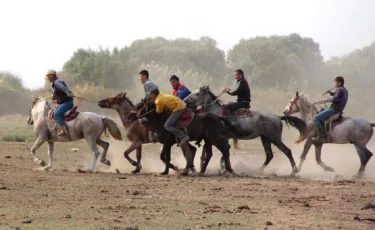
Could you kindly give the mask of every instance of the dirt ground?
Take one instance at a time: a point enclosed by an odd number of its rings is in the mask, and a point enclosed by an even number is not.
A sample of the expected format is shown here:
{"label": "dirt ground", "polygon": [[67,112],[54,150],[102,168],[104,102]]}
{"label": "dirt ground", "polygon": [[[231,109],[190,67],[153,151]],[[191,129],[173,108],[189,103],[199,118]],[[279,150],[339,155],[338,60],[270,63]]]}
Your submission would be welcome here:
{"label": "dirt ground", "polygon": [[[299,177],[293,178],[286,176],[291,172],[291,168],[285,156],[275,150],[275,157],[263,175],[257,175],[256,169],[260,167],[264,159],[264,154],[257,140],[251,142],[241,151],[232,154],[231,160],[234,169],[244,176],[238,177],[218,176],[219,154],[215,153],[206,177],[179,177],[173,172],[168,176],[158,176],[164,167],[158,157],[160,145],[144,146],[143,171],[138,175],[129,174],[132,168],[121,154],[129,143],[117,142],[111,144],[109,156],[114,166],[110,168],[98,163],[98,173],[79,173],[77,169],[86,169],[91,161],[91,154],[84,142],[80,142],[56,145],[54,170],[48,172],[40,171],[29,153],[30,143],[10,143],[0,142],[0,229],[183,229],[349,229],[375,229],[375,209],[361,210],[367,203],[375,203],[375,159],[370,160],[365,180],[351,180],[359,165],[359,160],[352,146],[329,146],[323,149],[323,159],[325,163],[335,168],[338,173],[326,173],[315,162],[312,150]],[[184,162],[180,151],[175,150],[171,160],[182,168]],[[293,150],[297,162],[302,147],[289,144]],[[37,152],[42,159],[47,160],[46,145]],[[121,173],[115,173],[115,168],[119,169]],[[71,148],[79,148],[76,153]]]}

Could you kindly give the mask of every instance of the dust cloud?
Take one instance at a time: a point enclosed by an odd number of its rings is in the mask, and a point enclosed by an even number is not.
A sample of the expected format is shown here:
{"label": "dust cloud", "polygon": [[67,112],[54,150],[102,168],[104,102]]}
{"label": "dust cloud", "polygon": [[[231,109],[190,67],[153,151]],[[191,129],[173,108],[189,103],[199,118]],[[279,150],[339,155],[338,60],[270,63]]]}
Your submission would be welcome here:
{"label": "dust cloud", "polygon": [[[329,166],[334,168],[336,172],[326,172],[315,162],[315,151],[312,147],[301,170],[298,174],[301,178],[316,180],[325,180],[329,181],[341,179],[351,179],[358,171],[360,164],[359,158],[353,145],[333,145],[327,144],[323,146],[322,155],[322,161]],[[273,175],[282,176],[288,176],[291,172],[291,167],[288,159],[284,154],[274,147],[274,158],[262,174],[258,172],[265,159],[265,155],[259,139],[249,141],[240,141],[241,150],[237,150],[231,149],[231,162],[234,169],[238,174],[258,177],[259,176],[269,176]],[[122,173],[129,173],[135,168],[124,158],[123,153],[130,144],[130,142],[125,142],[111,141],[108,156],[112,164],[111,170],[101,164],[97,164],[100,171],[113,172],[117,169]],[[142,173],[158,173],[163,171],[164,165],[161,161],[159,156],[161,144],[148,144],[143,146],[142,165]],[[207,169],[207,175],[218,175],[219,166],[221,155],[219,151],[214,148],[214,154]],[[176,147],[172,147],[172,163],[182,169],[185,165],[185,160],[180,149]],[[371,159],[367,166],[364,180],[375,181],[375,166],[374,159]],[[293,143],[286,143],[288,147],[292,150],[294,158],[297,164],[304,144],[297,145]],[[199,171],[201,151],[199,147],[195,160],[195,168]],[[375,142],[373,141],[368,144],[370,151],[375,149]],[[135,151],[129,155],[134,161],[136,158]],[[174,171],[170,171],[171,175],[176,174]]]}

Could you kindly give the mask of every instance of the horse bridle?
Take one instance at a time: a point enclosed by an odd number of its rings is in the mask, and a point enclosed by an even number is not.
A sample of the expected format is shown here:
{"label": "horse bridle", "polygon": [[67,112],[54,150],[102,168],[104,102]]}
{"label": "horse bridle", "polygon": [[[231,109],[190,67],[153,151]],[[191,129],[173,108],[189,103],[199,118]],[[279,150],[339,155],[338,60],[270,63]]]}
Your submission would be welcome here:
{"label": "horse bridle", "polygon": [[[290,113],[295,113],[300,111],[300,107],[298,106],[297,102],[299,98],[298,96],[295,96],[289,104],[288,107]],[[294,104],[296,108],[295,110],[292,110]]]}

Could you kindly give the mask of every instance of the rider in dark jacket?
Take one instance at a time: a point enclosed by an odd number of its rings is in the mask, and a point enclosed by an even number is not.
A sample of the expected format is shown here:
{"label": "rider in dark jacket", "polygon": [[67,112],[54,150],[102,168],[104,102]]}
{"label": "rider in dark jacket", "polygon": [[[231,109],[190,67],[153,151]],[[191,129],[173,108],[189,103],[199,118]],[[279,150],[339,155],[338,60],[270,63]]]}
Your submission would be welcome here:
{"label": "rider in dark jacket", "polygon": [[329,94],[334,97],[328,98],[323,100],[323,102],[332,102],[331,107],[323,111],[316,115],[313,121],[314,126],[317,128],[318,132],[318,137],[316,138],[312,138],[312,140],[316,143],[326,143],[327,141],[326,131],[324,125],[324,121],[325,121],[331,117],[338,113],[342,113],[346,106],[348,99],[348,92],[346,88],[344,86],[344,78],[340,76],[339,76],[335,78],[334,82],[336,90],[336,92],[334,93],[330,91],[326,91],[325,93]]}
{"label": "rider in dark jacket", "polygon": [[228,117],[230,118],[237,109],[242,108],[250,108],[251,94],[249,85],[247,81],[244,77],[244,72],[240,69],[239,69],[234,72],[234,77],[237,81],[237,85],[235,89],[233,90],[228,89],[230,88],[225,88],[221,91],[223,92],[227,92],[229,95],[233,96],[237,96],[237,102],[232,102],[228,103],[225,107],[225,111]]}
{"label": "rider in dark jacket", "polygon": [[59,135],[57,136],[63,136],[65,135],[69,137],[69,131],[67,126],[65,122],[64,121],[63,117],[66,112],[73,108],[73,99],[74,95],[69,89],[65,83],[65,82],[57,78],[57,75],[55,70],[48,70],[47,74],[46,75],[48,80],[52,83],[53,93],[53,97],[55,101],[59,106],[56,108],[54,116],[55,116],[56,123],[61,127],[61,132],[57,134]]}

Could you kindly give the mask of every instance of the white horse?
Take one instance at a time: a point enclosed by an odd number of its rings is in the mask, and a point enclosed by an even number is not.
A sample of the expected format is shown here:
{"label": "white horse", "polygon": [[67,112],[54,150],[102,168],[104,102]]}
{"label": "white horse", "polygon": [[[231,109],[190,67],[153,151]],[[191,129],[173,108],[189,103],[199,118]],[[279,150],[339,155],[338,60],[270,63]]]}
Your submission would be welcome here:
{"label": "white horse", "polygon": [[[74,119],[67,122],[70,136],[70,141],[67,136],[57,136],[57,130],[50,126],[56,126],[56,122],[49,119],[48,114],[51,110],[50,104],[48,103],[46,98],[36,98],[30,106],[30,114],[27,121],[29,125],[34,125],[34,132],[37,138],[31,149],[31,153],[35,162],[42,166],[43,170],[51,169],[53,165],[53,160],[54,142],[64,142],[75,141],[85,139],[93,152],[93,156],[91,165],[89,171],[94,171],[99,154],[100,154],[97,145],[101,146],[103,149],[103,153],[100,161],[110,167],[110,161],[105,158],[109,147],[109,143],[102,140],[101,137],[102,133],[108,130],[112,137],[118,140],[122,140],[121,132],[114,121],[110,119],[91,112],[82,112]],[[36,150],[46,142],[48,143],[48,151],[49,161],[47,167],[42,159],[41,161],[36,154]]]}

